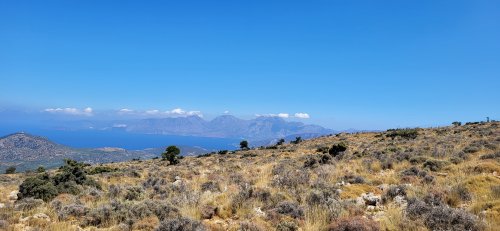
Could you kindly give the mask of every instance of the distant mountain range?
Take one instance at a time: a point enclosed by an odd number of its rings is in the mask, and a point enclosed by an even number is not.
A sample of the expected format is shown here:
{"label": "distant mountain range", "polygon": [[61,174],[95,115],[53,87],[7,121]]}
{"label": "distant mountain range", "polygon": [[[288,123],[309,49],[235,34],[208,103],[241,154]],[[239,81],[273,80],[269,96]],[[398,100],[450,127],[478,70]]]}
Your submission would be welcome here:
{"label": "distant mountain range", "polygon": [[249,120],[240,119],[231,115],[223,115],[208,121],[198,116],[159,118],[144,119],[124,121],[114,121],[106,123],[101,122],[81,121],[80,127],[91,127],[94,129],[116,129],[136,133],[191,136],[208,137],[229,138],[246,139],[250,141],[263,141],[294,136],[304,136],[313,137],[328,134],[335,133],[335,131],[316,125],[309,125],[299,122],[290,122],[278,117],[266,117],[264,116]]}
{"label": "distant mountain range", "polygon": [[[120,148],[107,147],[99,148],[89,148],[79,149],[69,147],[55,143],[43,137],[31,135],[26,133],[17,133],[6,136],[0,138],[0,171],[4,171],[8,166],[15,166],[19,172],[30,169],[34,169],[39,166],[43,166],[49,168],[60,166],[64,159],[68,158],[89,163],[104,163],[124,161],[138,158],[141,159],[148,159],[160,156],[165,148],[155,148],[140,150],[127,150]],[[199,155],[208,151],[200,148],[180,146],[181,155]]]}

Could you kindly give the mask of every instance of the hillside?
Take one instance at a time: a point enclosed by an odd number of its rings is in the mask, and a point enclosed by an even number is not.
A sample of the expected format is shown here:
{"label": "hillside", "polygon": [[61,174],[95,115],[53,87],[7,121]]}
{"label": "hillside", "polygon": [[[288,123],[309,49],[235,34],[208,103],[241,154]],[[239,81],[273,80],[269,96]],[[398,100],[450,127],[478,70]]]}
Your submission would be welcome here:
{"label": "hillside", "polygon": [[[404,129],[353,134],[340,134],[307,140],[297,144],[290,144],[225,154],[216,154],[182,158],[179,164],[173,165],[159,159],[126,162],[84,167],[87,174],[85,181],[60,184],[52,192],[60,192],[40,200],[25,198],[16,200],[16,191],[25,178],[34,177],[44,184],[44,179],[60,179],[65,170],[52,171],[45,175],[41,173],[5,175],[0,176],[0,226],[7,230],[26,230],[30,227],[44,230],[280,230],[498,230],[500,221],[500,123],[493,122],[424,129]],[[77,169],[76,164],[65,169]]]}
{"label": "hillside", "polygon": [[[124,161],[140,158],[149,158],[158,157],[164,150],[164,148],[154,148],[142,150],[127,150],[120,148],[112,148],[108,147],[100,148],[73,148],[52,142],[46,138],[25,133],[16,133],[0,138],[0,171],[4,172],[7,167],[15,166],[18,171],[33,170],[39,166],[43,166],[47,168],[57,167],[63,164],[63,160],[67,158],[94,164]],[[203,149],[192,147],[183,147],[183,155],[195,155],[207,151]]]}

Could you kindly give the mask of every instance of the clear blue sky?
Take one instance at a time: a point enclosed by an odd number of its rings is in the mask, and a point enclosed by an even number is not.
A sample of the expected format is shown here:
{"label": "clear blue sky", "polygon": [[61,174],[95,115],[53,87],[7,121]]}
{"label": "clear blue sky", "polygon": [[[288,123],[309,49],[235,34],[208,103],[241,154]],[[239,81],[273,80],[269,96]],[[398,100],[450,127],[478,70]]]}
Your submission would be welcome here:
{"label": "clear blue sky", "polygon": [[223,1],[0,1],[0,105],[5,109],[20,107],[41,110],[45,108],[91,108],[95,111],[127,108],[137,110],[170,110],[177,108],[199,111],[214,116],[227,110],[236,115],[249,117],[255,114],[307,113],[312,117],[304,122],[321,124],[333,128],[355,128],[376,129],[403,126],[423,126],[447,124],[455,120],[468,121],[481,120],[488,116],[499,120],[500,107],[500,1]]}

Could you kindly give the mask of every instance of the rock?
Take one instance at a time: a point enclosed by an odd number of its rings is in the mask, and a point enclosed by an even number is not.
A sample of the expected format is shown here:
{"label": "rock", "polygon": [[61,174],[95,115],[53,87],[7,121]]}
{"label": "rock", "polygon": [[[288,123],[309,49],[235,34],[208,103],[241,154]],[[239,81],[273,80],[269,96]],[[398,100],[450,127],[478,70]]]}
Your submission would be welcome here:
{"label": "rock", "polygon": [[367,210],[370,211],[375,211],[376,207],[371,205],[369,205],[368,207],[367,205]]}
{"label": "rock", "polygon": [[19,191],[17,190],[13,190],[15,191],[11,191],[9,194],[8,199],[12,201],[14,201],[18,199],[17,193],[18,195]]}
{"label": "rock", "polygon": [[395,197],[394,196],[394,201],[397,205],[402,206],[406,206],[407,204],[407,202],[404,196],[399,195]]}
{"label": "rock", "polygon": [[0,209],[3,208],[5,208],[6,207],[4,203],[0,203]]}
{"label": "rock", "polygon": [[379,185],[376,187],[382,191],[384,191],[389,188],[389,185],[387,184],[383,184]]}
{"label": "rock", "polygon": [[181,187],[183,183],[182,180],[177,180],[171,184],[176,187]]}
{"label": "rock", "polygon": [[377,206],[377,205],[381,200],[381,196],[377,196],[370,192],[371,193],[366,194],[362,194],[361,196],[364,201],[365,201],[365,205]]}
{"label": "rock", "polygon": [[39,213],[34,215],[33,214],[33,218],[38,219],[42,219],[50,222],[51,220],[49,216],[43,213]]}
{"label": "rock", "polygon": [[49,216],[43,213],[39,213],[32,216],[29,216],[24,218],[20,218],[19,221],[22,223],[24,223],[32,219],[37,219],[44,220],[48,222],[52,221],[51,220]]}
{"label": "rock", "polygon": [[256,207],[258,208],[254,208],[254,211],[257,216],[265,217],[266,215],[266,213],[262,211],[260,207]]}
{"label": "rock", "polygon": [[179,176],[175,176],[175,180],[178,181],[180,181],[182,178]]}

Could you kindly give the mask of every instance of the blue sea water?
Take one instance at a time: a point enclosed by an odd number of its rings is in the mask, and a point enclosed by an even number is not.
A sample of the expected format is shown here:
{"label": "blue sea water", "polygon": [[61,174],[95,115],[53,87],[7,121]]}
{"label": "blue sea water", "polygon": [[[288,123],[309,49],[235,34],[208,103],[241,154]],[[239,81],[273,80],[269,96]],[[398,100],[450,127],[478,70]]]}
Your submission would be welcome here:
{"label": "blue sea water", "polygon": [[123,131],[109,130],[104,131],[100,130],[81,130],[75,131],[57,130],[53,130],[25,127],[18,127],[2,126],[0,129],[0,137],[19,132],[25,132],[33,135],[45,137],[54,142],[76,148],[118,147],[130,150],[139,150],[149,148],[165,147],[170,145],[199,147],[211,150],[233,150],[237,148],[240,140],[236,139],[186,136],[147,134],[143,134],[131,133]]}

